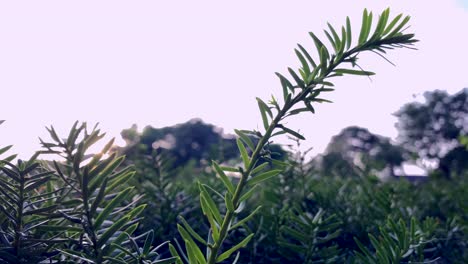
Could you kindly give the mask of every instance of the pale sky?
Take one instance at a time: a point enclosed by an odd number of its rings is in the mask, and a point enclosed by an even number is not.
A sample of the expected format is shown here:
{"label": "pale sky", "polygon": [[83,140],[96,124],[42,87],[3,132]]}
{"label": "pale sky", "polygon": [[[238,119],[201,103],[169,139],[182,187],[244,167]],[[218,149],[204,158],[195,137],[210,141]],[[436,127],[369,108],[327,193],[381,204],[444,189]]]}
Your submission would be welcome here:
{"label": "pale sky", "polygon": [[415,33],[420,42],[416,44],[419,50],[399,50],[388,53],[396,68],[374,55],[364,56],[359,64],[376,73],[371,82],[365,77],[344,77],[335,83],[337,90],[327,96],[335,103],[316,107],[317,115],[305,114],[289,122],[290,126],[301,131],[307,139],[303,148],[314,147],[314,153],[322,152],[332,136],[346,126],[355,125],[366,127],[372,132],[395,138],[397,134],[394,124],[396,120],[392,115],[401,106],[428,90],[445,89],[452,93],[468,86],[467,66],[468,56],[468,6],[467,1],[256,1],[114,1],[0,1],[0,63],[1,119],[7,120],[0,128],[0,146],[14,144],[13,151],[25,159],[40,147],[38,137],[48,138],[45,126],[54,125],[59,131],[66,132],[76,120],[101,123],[100,127],[121,144],[120,131],[136,123],[140,129],[147,125],[158,127],[173,125],[198,117],[209,123],[222,127],[226,133],[232,133],[234,128],[254,129],[263,127],[254,97],[258,96],[267,100],[272,93],[281,98],[281,87],[273,72],[286,73],[287,66],[299,66],[293,50],[298,42],[311,49],[314,45],[307,33],[312,31],[323,37],[322,31],[328,21],[337,27],[342,25],[347,14],[351,17],[354,31],[358,31],[362,12],[365,7],[377,14],[390,6],[392,17],[402,12],[412,16],[410,31]]}

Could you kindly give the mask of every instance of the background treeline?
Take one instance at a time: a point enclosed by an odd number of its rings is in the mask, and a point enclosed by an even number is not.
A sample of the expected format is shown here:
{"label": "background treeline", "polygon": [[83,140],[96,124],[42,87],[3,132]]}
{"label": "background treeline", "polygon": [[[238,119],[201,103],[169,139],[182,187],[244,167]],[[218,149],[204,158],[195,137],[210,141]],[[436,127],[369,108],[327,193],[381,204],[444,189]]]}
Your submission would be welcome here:
{"label": "background treeline", "polygon": [[[468,154],[463,144],[468,133],[468,87],[452,95],[439,90],[424,93],[425,101],[408,103],[403,106],[394,114],[398,119],[397,127],[399,132],[397,140],[393,141],[389,138],[372,133],[368,129],[356,126],[345,127],[338,135],[333,136],[325,152],[312,158],[309,162],[319,174],[349,177],[376,174],[383,177],[400,175],[407,176],[400,170],[403,164],[418,166],[432,174],[436,173],[445,178],[455,177],[468,168]],[[241,161],[235,159],[239,157],[235,136],[223,134],[221,128],[205,123],[199,119],[193,119],[187,122],[170,127],[158,128],[146,126],[140,134],[135,125],[122,131],[121,135],[126,142],[126,146],[118,148],[118,151],[126,155],[127,162],[132,163],[139,162],[146,159],[156,153],[160,153],[173,159],[171,167],[176,168],[188,167],[202,169],[210,165],[211,160],[233,164]],[[269,149],[277,159],[286,159],[295,153],[295,145],[292,140],[292,147],[270,144]]]}
{"label": "background treeline", "polygon": [[[246,216],[260,204],[264,205],[245,227],[246,235],[248,230],[255,230],[255,237],[242,251],[240,263],[340,263],[356,261],[360,255],[364,263],[382,263],[383,256],[404,250],[406,258],[400,261],[433,261],[437,263],[466,263],[468,259],[468,185],[468,99],[468,88],[451,95],[444,91],[425,92],[425,101],[408,103],[397,111],[399,136],[396,141],[372,133],[362,127],[346,127],[332,139],[324,153],[310,159],[294,148],[270,145],[271,153],[291,164],[280,176],[266,183],[245,206]],[[197,180],[215,188],[220,184],[210,166],[212,160],[233,166],[240,163],[235,137],[222,134],[222,129],[195,119],[186,123],[158,129],[148,126],[140,134],[135,126],[121,132],[128,145],[117,150],[126,156],[125,164],[133,164],[137,172],[131,183],[143,194],[148,205],[140,230],[155,230],[155,245],[176,238],[176,243],[183,245],[177,231],[178,216],[182,215],[199,235],[208,233],[209,225],[202,221],[202,213],[199,207]],[[425,168],[428,177],[416,177],[402,174],[402,164],[412,164]],[[220,208],[224,207],[222,197],[212,196]],[[226,247],[239,243],[233,236]]]}

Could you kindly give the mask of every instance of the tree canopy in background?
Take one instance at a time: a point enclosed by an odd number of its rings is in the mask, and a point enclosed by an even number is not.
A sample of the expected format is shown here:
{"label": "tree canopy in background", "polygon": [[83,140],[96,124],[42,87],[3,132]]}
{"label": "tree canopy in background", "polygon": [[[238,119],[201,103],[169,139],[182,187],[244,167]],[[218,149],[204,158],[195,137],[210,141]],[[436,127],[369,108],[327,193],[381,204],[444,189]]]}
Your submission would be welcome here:
{"label": "tree canopy in background", "polygon": [[[333,136],[327,148],[323,158],[323,170],[328,171],[334,167],[338,167],[340,162],[346,166],[357,167],[365,173],[373,171],[380,171],[387,168],[391,176],[395,175],[394,168],[402,165],[405,158],[405,153],[404,149],[391,143],[390,138],[374,134],[365,128],[355,126],[351,126],[343,129],[338,135]],[[357,171],[355,169],[350,171]]]}
{"label": "tree canopy in background", "polygon": [[438,90],[424,93],[425,102],[413,102],[406,104],[394,114],[398,117],[397,127],[399,131],[398,141],[407,148],[419,154],[420,158],[441,158],[450,150],[460,145],[457,139],[461,136],[468,134],[468,87],[455,94],[451,95],[444,91]]}
{"label": "tree canopy in background", "polygon": [[[468,151],[460,142],[459,138],[467,134],[468,128],[468,104],[467,99],[468,87],[455,94],[451,95],[444,91],[437,90],[425,93],[425,102],[411,102],[406,104],[395,114],[398,118],[397,126],[399,133],[397,142],[393,142],[390,138],[375,134],[363,127],[353,126],[347,127],[332,138],[327,147],[326,151],[312,162],[318,172],[324,175],[338,175],[352,177],[372,173],[377,173],[381,175],[395,176],[395,170],[399,168],[405,163],[415,163],[415,158],[424,159],[432,159],[437,161],[437,171],[448,178],[452,173],[459,174],[468,169]],[[142,155],[151,155],[157,150],[173,158],[173,168],[184,166],[192,162],[197,168],[209,164],[212,159],[221,162],[234,161],[238,154],[234,135],[223,134],[222,129],[199,119],[193,119],[187,122],[173,126],[158,128],[146,126],[140,134],[136,126],[123,130],[121,134],[128,145],[121,149],[127,156],[128,160],[141,160]],[[284,158],[287,152],[279,145],[270,145],[271,151]],[[251,141],[257,140],[253,136]]]}
{"label": "tree canopy in background", "polygon": [[[121,149],[127,156],[129,160],[137,159],[142,155],[152,155],[156,150],[174,159],[173,167],[179,167],[187,165],[190,162],[194,162],[196,167],[209,164],[213,160],[223,162],[235,159],[239,155],[236,143],[236,138],[232,135],[224,134],[222,129],[211,124],[207,124],[200,119],[193,119],[183,123],[161,128],[156,128],[149,126],[145,127],[140,134],[135,125],[121,132],[123,139],[127,142],[127,146]],[[269,146],[271,152],[276,154],[280,159],[284,159],[286,152],[278,145],[273,145]],[[254,143],[256,139],[252,137],[251,139]]]}
{"label": "tree canopy in background", "polygon": [[455,94],[451,95],[444,91],[438,90],[424,93],[425,102],[413,102],[406,104],[394,114],[398,117],[397,127],[399,132],[398,141],[404,148],[416,154],[421,159],[431,159],[436,161],[440,169],[446,174],[450,174],[450,169],[459,170],[468,166],[466,161],[468,156],[466,149],[461,146],[460,137],[468,135],[468,88],[465,88]]}
{"label": "tree canopy in background", "polygon": [[206,163],[214,158],[229,159],[236,157],[237,151],[235,139],[224,136],[221,129],[197,119],[193,119],[187,122],[173,126],[158,128],[154,128],[150,126],[145,127],[141,134],[136,131],[136,126],[122,131],[121,135],[126,140],[127,144],[126,154],[140,154],[149,155],[155,150],[159,149],[175,159],[175,166],[184,166],[189,160],[194,160],[198,163],[202,162]]}

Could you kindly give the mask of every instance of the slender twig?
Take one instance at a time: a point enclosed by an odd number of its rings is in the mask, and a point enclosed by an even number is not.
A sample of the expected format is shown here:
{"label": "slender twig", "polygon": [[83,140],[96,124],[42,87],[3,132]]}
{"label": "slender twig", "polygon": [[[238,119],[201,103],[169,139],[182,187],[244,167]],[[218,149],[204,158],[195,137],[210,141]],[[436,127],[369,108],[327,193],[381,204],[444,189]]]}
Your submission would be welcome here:
{"label": "slender twig", "polygon": [[[337,54],[329,54],[325,46],[312,34],[320,56],[320,64],[316,65],[312,61],[314,73],[320,73],[312,77],[308,76],[310,68],[303,56],[298,55],[303,67],[301,73],[303,80],[294,73],[290,71],[298,85],[292,87],[293,92],[287,96],[295,96],[286,100],[286,91],[285,94],[285,102],[283,107],[275,106],[278,112],[265,128],[265,133],[261,135],[257,144],[252,154],[248,159],[247,166],[244,170],[240,169],[241,177],[236,187],[230,203],[237,209],[240,205],[239,200],[250,176],[258,161],[262,156],[262,151],[268,143],[276,128],[285,129],[280,123],[285,117],[289,116],[289,112],[297,103],[304,102],[309,108],[316,95],[310,96],[313,92],[315,87],[323,84],[324,80],[335,75],[337,66],[343,63],[351,63],[353,67],[356,66],[362,70],[361,72],[350,70],[346,71],[342,70],[343,73],[358,74],[366,73],[356,62],[358,54],[364,51],[372,51],[378,54],[375,50],[394,47],[408,47],[418,40],[413,39],[414,35],[410,34],[404,35],[400,31],[396,33],[376,35],[367,40],[362,41],[355,47],[344,52],[342,48]],[[229,229],[235,215],[235,210],[227,210],[222,221],[219,231],[219,237],[215,240],[213,245],[209,245],[211,250],[208,259],[207,264],[212,264],[216,263],[219,251],[225,239],[227,238]],[[265,124],[266,123],[264,110],[261,109]],[[370,24],[366,24],[366,30],[370,30]],[[300,89],[298,94],[294,95],[294,91]],[[313,60],[309,56],[309,61]],[[368,78],[370,74],[365,74]],[[368,14],[366,10],[364,14]]]}

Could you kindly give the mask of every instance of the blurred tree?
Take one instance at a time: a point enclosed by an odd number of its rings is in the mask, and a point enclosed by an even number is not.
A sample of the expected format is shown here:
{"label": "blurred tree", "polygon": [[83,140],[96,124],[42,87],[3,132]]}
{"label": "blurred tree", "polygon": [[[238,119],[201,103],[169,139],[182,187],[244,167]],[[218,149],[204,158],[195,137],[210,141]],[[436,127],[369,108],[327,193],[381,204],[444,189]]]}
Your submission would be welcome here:
{"label": "blurred tree", "polygon": [[461,144],[458,138],[468,135],[468,88],[464,88],[456,94],[450,95],[445,91],[438,90],[424,93],[425,100],[423,103],[417,102],[412,102],[405,105],[395,114],[398,118],[397,127],[399,131],[398,141],[407,149],[418,154],[418,158],[432,160],[436,161],[447,176],[449,175],[452,168],[458,170],[464,166],[466,167],[466,149],[460,148]]}
{"label": "blurred tree", "polygon": [[135,124],[133,124],[131,128],[127,129],[124,129],[121,133],[122,138],[124,139],[127,145],[132,145],[136,144],[139,140],[139,134],[137,130],[137,125]]}
{"label": "blurred tree", "polygon": [[361,170],[351,162],[345,159],[344,155],[335,152],[331,152],[325,154],[319,158],[318,165],[319,163],[319,170],[323,175],[330,176],[358,177],[362,174]]}
{"label": "blurred tree", "polygon": [[[151,155],[156,150],[174,159],[173,164],[173,168],[184,166],[193,161],[195,167],[199,168],[210,164],[212,160],[223,162],[238,158],[239,154],[237,147],[236,140],[234,136],[223,134],[222,129],[213,125],[204,123],[201,119],[193,119],[187,122],[173,126],[160,128],[154,128],[150,126],[145,127],[142,133],[138,133],[136,125],[124,130],[120,133],[128,145],[120,150],[125,154],[129,160],[134,160],[141,159],[142,155]],[[285,151],[278,145],[273,144],[268,147],[276,159],[282,160],[287,156]],[[252,138],[253,143],[258,139]]]}
{"label": "blurred tree", "polygon": [[437,171],[441,173],[443,177],[450,178],[456,177],[463,174],[463,172],[468,171],[468,152],[465,146],[458,146],[448,152],[445,156],[440,159]]}
{"label": "blurred tree", "polygon": [[328,146],[322,160],[323,169],[326,171],[346,172],[356,175],[362,173],[367,174],[373,171],[381,171],[388,168],[391,176],[395,176],[395,168],[401,165],[405,159],[407,153],[400,147],[392,144],[389,138],[374,134],[367,129],[355,126],[344,128],[338,135],[333,136]]}
{"label": "blurred tree", "polygon": [[131,159],[136,158],[140,155],[151,155],[155,150],[159,150],[164,153],[174,158],[173,167],[185,166],[189,161],[194,160],[197,166],[208,163],[210,159],[223,160],[237,157],[237,148],[234,138],[223,135],[221,129],[206,123],[199,119],[193,119],[188,122],[168,127],[158,128],[154,128],[150,126],[145,127],[140,135],[136,130],[136,126],[123,130],[121,134],[127,145],[124,149],[125,154]]}
{"label": "blurred tree", "polygon": [[425,103],[416,102],[412,102],[405,105],[395,114],[398,118],[397,127],[399,131],[399,141],[408,148],[418,153],[421,158],[441,158],[451,149],[459,145],[458,137],[468,134],[468,87],[453,95],[450,95],[445,91],[438,90],[424,93]]}

